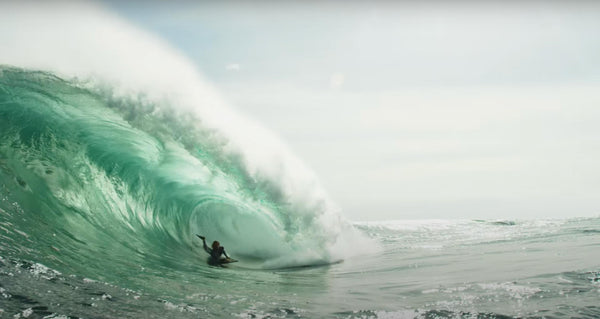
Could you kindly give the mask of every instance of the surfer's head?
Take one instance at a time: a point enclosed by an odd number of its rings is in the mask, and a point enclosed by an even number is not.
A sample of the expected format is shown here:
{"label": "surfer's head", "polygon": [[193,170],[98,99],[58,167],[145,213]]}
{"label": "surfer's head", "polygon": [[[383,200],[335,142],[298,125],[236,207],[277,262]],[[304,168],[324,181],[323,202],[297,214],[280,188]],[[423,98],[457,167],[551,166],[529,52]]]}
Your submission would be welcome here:
{"label": "surfer's head", "polygon": [[214,250],[219,248],[220,247],[220,243],[217,241],[213,241],[212,245],[212,249]]}

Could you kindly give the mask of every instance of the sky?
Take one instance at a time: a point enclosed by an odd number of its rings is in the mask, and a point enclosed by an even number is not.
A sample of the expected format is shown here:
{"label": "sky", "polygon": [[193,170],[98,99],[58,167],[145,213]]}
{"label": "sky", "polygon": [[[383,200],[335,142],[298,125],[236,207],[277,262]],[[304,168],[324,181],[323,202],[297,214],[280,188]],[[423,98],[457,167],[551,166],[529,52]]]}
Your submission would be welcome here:
{"label": "sky", "polygon": [[375,2],[241,2],[155,1],[146,2],[106,0],[102,3],[123,19],[160,38],[189,59],[235,110],[257,121],[280,136],[303,161],[316,172],[324,186],[350,220],[445,218],[509,219],[522,218],[556,218],[600,215],[600,82],[600,3],[544,1],[498,2],[385,1]]}
{"label": "sky", "polygon": [[600,125],[600,36],[600,5],[593,2],[438,2],[428,1],[416,3],[407,2],[340,2],[234,3],[158,2],[142,8],[135,4],[110,3],[120,15],[165,39],[192,59],[233,107],[278,133],[317,174],[328,191],[349,218],[357,220],[432,218],[550,218],[600,215]]}

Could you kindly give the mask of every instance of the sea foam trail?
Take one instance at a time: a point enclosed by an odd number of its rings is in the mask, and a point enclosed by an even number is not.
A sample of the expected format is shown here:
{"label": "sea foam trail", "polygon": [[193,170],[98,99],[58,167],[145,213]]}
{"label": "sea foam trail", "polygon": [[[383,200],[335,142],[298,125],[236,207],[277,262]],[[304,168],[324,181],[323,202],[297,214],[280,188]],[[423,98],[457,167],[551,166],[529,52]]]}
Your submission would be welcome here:
{"label": "sea foam trail", "polygon": [[[352,231],[313,173],[274,134],[228,107],[215,90],[197,71],[193,63],[161,40],[128,24],[101,6],[90,2],[44,4],[2,3],[0,27],[14,32],[0,34],[0,63],[35,70],[45,70],[52,73],[33,73],[20,69],[4,68],[4,85],[11,90],[12,80],[24,83],[16,94],[28,94],[41,89],[49,99],[42,102],[61,100],[50,108],[14,106],[30,111],[25,117],[49,111],[59,114],[68,113],[72,117],[54,118],[55,122],[45,122],[54,132],[77,137],[71,148],[83,147],[85,152],[74,151],[73,157],[90,168],[95,192],[62,191],[57,184],[39,181],[56,194],[62,194],[54,205],[64,205],[64,192],[73,195],[68,204],[93,216],[96,225],[106,222],[89,208],[72,204],[95,202],[119,218],[130,230],[149,225],[162,230],[167,237],[189,244],[195,240],[193,234],[199,231],[228,245],[230,251],[262,257],[267,267],[282,267],[331,262],[344,257],[345,252],[356,251],[358,247],[345,247],[343,234]],[[13,121],[5,132],[21,144],[19,122]],[[150,186],[139,188],[139,175]],[[13,116],[20,111],[5,109],[6,116]],[[95,198],[79,198],[83,192]],[[73,127],[80,128],[85,134],[72,131]],[[49,149],[42,149],[42,154],[53,154]],[[115,178],[114,167],[121,167]],[[75,95],[81,100],[68,100]],[[76,105],[83,100],[87,105]]]}

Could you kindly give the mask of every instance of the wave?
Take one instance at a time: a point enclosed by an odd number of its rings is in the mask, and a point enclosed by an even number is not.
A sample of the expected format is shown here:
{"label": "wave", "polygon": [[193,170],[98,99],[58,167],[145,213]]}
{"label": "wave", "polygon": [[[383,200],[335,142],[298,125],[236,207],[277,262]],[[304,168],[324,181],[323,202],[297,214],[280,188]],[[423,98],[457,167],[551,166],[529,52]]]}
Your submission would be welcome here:
{"label": "wave", "polygon": [[[294,182],[271,178],[259,170],[250,170],[243,153],[232,148],[228,138],[217,130],[203,126],[201,118],[189,113],[179,111],[170,104],[150,102],[141,98],[116,98],[113,92],[58,77],[51,73],[2,66],[0,73],[0,173],[3,198],[1,206],[6,232],[12,235],[8,239],[40,237],[42,243],[49,236],[55,238],[46,250],[88,250],[91,254],[111,245],[122,257],[130,253],[153,254],[159,251],[170,256],[172,247],[197,247],[194,234],[199,233],[221,241],[230,253],[241,258],[257,259],[269,267],[292,266],[335,261],[329,252],[338,239],[339,232],[325,223],[326,217],[341,223],[340,216],[331,209],[327,197],[303,198],[299,202],[282,184]],[[15,252],[28,246],[24,244],[1,248]],[[27,223],[18,220],[27,215]],[[274,165],[283,165],[275,160]]]}
{"label": "wave", "polygon": [[576,234],[587,234],[592,235],[598,232],[592,225],[596,225],[600,221],[599,217],[577,217],[561,219],[511,220],[406,220],[355,222],[355,226],[370,236],[386,244],[396,244],[400,243],[406,248],[422,248],[440,250],[451,247],[482,245],[487,245],[495,243],[545,241],[557,241]]}

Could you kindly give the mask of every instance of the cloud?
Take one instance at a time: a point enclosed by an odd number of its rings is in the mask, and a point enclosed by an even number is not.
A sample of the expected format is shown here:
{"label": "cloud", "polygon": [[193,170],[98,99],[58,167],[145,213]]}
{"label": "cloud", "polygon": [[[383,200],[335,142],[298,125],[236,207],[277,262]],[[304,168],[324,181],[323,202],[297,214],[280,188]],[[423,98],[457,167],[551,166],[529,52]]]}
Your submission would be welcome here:
{"label": "cloud", "polygon": [[345,80],[345,76],[341,73],[335,73],[331,75],[330,80],[330,87],[333,89],[341,89],[343,85]]}
{"label": "cloud", "polygon": [[239,71],[241,67],[240,68],[240,64],[235,63],[231,63],[231,64],[226,65],[225,69],[228,71]]}

